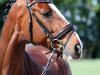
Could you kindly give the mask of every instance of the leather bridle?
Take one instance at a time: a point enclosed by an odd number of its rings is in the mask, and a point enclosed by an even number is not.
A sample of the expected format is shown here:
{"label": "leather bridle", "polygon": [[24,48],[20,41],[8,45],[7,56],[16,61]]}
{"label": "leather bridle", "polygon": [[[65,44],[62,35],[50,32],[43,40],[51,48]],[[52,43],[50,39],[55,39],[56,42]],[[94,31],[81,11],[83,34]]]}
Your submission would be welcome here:
{"label": "leather bridle", "polygon": [[[48,36],[51,42],[50,47],[51,45],[52,51],[50,52],[52,52],[51,56],[48,61],[45,67],[44,68],[44,69],[41,75],[45,75],[48,70],[49,70],[51,66],[62,54],[57,51],[57,48],[53,47],[53,45],[54,43],[52,42],[57,42],[59,44],[60,42],[60,49],[62,53],[64,49],[65,51],[65,48],[71,36],[75,29],[74,29],[73,25],[70,24],[65,26],[65,27],[58,32],[55,36],[50,33],[47,29],[38,18],[32,10],[31,7],[33,5],[36,3],[53,3],[52,0],[34,0],[30,3],[29,4],[29,0],[26,0],[26,3],[29,14],[29,28],[30,42],[33,43],[34,43],[33,40],[33,36],[32,29],[33,31],[32,27],[33,29],[32,17],[34,17],[36,21],[46,35],[47,36]],[[68,37],[65,43],[62,45],[59,40],[63,35],[68,34],[69,33]],[[55,52],[59,53],[57,54],[57,58],[55,58],[55,59],[52,63],[51,60]]]}

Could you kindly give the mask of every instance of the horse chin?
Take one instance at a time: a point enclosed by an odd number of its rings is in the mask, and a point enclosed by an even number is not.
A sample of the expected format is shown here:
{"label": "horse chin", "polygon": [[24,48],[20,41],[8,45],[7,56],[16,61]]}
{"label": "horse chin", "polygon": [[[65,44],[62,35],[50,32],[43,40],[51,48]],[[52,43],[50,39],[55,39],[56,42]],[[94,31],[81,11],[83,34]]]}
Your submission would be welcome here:
{"label": "horse chin", "polygon": [[63,56],[63,60],[66,61],[70,61],[74,59],[69,55],[69,57],[67,54],[67,57],[64,53]]}
{"label": "horse chin", "polygon": [[62,57],[64,61],[69,61],[80,60],[82,57],[82,55],[76,55],[74,54],[70,55],[72,54],[67,54],[67,56],[64,52],[63,55],[63,57]]}

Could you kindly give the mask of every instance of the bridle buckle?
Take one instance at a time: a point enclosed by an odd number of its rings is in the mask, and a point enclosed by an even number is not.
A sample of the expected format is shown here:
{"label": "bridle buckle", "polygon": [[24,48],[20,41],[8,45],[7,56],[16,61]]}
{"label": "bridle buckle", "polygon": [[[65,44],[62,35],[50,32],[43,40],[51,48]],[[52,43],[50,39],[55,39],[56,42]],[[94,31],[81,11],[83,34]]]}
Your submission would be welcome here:
{"label": "bridle buckle", "polygon": [[[52,50],[56,50],[58,52],[60,52],[61,46],[62,48],[62,42],[61,44],[60,40],[56,39],[53,39],[50,44],[50,46]],[[60,51],[58,51],[58,50],[59,50]]]}

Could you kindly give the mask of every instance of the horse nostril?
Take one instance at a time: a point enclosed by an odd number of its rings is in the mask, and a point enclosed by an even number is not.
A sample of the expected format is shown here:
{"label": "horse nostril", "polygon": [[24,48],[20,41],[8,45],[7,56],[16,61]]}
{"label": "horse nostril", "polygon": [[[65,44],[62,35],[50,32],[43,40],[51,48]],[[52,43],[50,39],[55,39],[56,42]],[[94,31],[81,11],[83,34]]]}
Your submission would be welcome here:
{"label": "horse nostril", "polygon": [[76,46],[75,44],[75,51],[79,53],[80,53],[81,47],[81,46],[77,44]]}

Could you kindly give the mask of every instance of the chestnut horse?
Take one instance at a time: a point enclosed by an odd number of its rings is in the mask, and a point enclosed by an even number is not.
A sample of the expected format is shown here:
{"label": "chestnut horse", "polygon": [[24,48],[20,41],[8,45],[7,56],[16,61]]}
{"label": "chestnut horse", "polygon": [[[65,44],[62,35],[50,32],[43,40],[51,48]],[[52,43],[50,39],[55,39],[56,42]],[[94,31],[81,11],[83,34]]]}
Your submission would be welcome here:
{"label": "chestnut horse", "polygon": [[[12,6],[8,14],[3,27],[2,30],[0,38],[0,75],[46,75],[71,75],[70,68],[68,64],[68,63],[63,60],[66,57],[72,59],[77,59],[81,58],[83,46],[81,41],[74,29],[73,27],[74,26],[70,24],[59,11],[52,2],[51,0],[17,0]],[[33,44],[27,44],[27,41],[29,41]],[[42,45],[40,46],[33,46],[35,45]],[[49,59],[50,55],[52,55],[51,58],[50,57]],[[47,65],[50,64],[50,66]],[[57,61],[56,59],[57,57]],[[48,62],[49,60],[49,64]]]}

